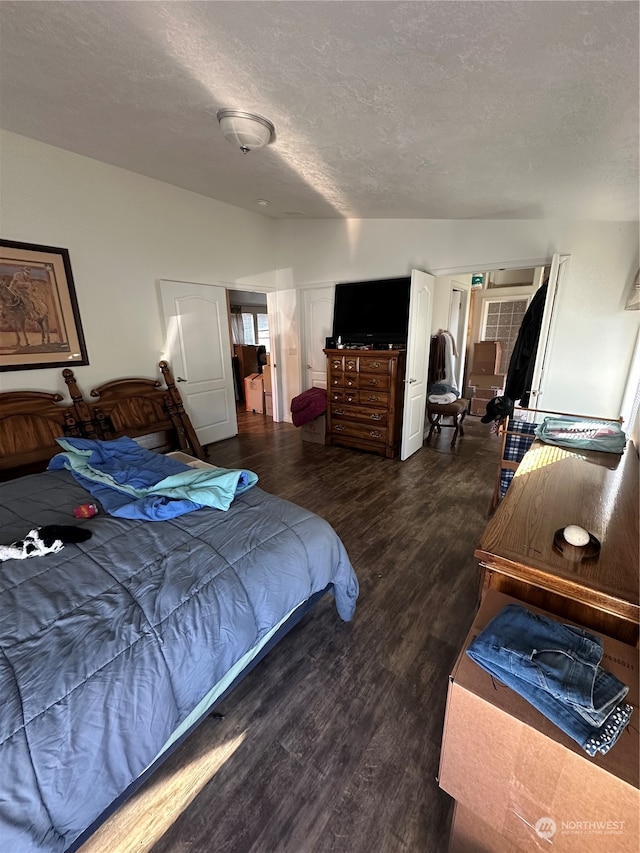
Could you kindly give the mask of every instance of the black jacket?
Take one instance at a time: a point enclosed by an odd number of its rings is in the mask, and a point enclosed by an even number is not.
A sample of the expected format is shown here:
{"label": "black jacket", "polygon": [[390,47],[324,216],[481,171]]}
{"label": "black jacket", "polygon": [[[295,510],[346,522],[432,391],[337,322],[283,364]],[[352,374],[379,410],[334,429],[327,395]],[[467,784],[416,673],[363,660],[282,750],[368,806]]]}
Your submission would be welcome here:
{"label": "black jacket", "polygon": [[520,401],[520,406],[528,407],[533,374],[548,286],[546,282],[536,292],[524,316],[509,364],[504,394],[514,402]]}

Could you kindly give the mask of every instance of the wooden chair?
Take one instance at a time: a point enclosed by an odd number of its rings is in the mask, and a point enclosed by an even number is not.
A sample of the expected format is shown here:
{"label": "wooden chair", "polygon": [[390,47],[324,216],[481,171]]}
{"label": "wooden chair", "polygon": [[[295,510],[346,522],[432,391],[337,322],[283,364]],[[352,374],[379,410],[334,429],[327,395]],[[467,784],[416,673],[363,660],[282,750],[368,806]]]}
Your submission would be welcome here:
{"label": "wooden chair", "polygon": [[[440,434],[442,426],[453,428],[454,432],[451,442],[451,447],[455,446],[458,435],[464,436],[463,422],[465,418],[469,404],[469,400],[460,398],[452,402],[441,404],[427,402],[427,414],[430,425],[429,432],[425,441],[429,443],[434,431]],[[441,422],[443,417],[451,417],[453,423],[449,424]]]}

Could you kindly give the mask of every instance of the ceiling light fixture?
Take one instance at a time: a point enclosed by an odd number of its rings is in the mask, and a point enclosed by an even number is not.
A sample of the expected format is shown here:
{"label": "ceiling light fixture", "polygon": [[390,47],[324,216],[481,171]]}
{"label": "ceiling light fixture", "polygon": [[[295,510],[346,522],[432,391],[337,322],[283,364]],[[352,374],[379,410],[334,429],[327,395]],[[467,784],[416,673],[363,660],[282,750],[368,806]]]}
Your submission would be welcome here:
{"label": "ceiling light fixture", "polygon": [[261,148],[271,143],[275,138],[275,127],[270,121],[259,115],[232,109],[222,109],[217,112],[217,118],[225,138],[233,144],[237,145],[245,155],[251,150]]}

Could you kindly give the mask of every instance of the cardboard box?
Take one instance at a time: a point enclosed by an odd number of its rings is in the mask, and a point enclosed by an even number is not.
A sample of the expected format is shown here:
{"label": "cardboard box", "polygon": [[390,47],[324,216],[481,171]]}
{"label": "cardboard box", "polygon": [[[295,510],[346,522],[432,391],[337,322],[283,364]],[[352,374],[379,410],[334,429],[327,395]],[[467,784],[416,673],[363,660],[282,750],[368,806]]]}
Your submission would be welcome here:
{"label": "cardboard box", "polygon": [[505,381],[505,374],[493,374],[471,373],[468,378],[468,386],[472,387],[476,389],[495,390],[494,396],[503,392]]}
{"label": "cardboard box", "polygon": [[498,395],[498,392],[491,389],[473,388],[475,389],[469,389],[469,395],[470,403],[469,410],[472,415],[484,415],[486,412],[486,407],[489,400]]}
{"label": "cardboard box", "polygon": [[300,427],[300,430],[303,440],[323,444],[325,443],[326,425],[326,416],[324,414],[320,416]]}
{"label": "cardboard box", "polygon": [[499,851],[499,853],[519,853],[519,849],[506,839],[502,837],[497,837],[495,830],[480,817],[476,815],[463,804],[456,802],[449,840],[448,853],[490,853],[490,851]]}
{"label": "cardboard box", "polygon": [[272,393],[265,390],[264,398],[265,400],[265,412],[267,417],[273,418],[273,410]]}
{"label": "cardboard box", "polygon": [[268,393],[272,393],[272,382],[271,367],[269,363],[263,366],[263,374],[262,372],[264,390],[265,394]]}
{"label": "cardboard box", "polygon": [[247,412],[264,413],[264,403],[263,380],[262,374],[254,373],[244,378],[245,406]]}
{"label": "cardboard box", "polygon": [[[490,676],[464,653],[469,643],[503,606],[515,600],[493,590],[489,590],[451,675],[448,694],[439,775],[439,786],[493,830],[496,840],[492,850],[540,851],[551,841],[556,852],[597,853],[610,850],[619,853],[637,853],[639,816],[638,650],[603,636],[605,668],[631,687],[626,700],[635,706],[631,723],[607,755],[590,758],[579,746],[519,695]],[[540,609],[525,605],[534,612],[543,613]]]}
{"label": "cardboard box", "polygon": [[472,370],[472,374],[498,374],[500,370],[501,354],[501,343],[498,341],[483,341],[474,343]]}

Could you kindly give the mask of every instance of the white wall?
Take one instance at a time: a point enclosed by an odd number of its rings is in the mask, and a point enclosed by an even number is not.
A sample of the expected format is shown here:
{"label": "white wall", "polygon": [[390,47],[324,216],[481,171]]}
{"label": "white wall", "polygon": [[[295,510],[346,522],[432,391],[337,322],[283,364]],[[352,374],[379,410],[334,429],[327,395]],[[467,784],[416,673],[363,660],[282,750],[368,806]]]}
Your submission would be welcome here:
{"label": "white wall", "polygon": [[[440,274],[489,270],[512,264],[529,266],[558,252],[572,255],[558,302],[559,315],[551,355],[552,365],[545,406],[618,416],[636,339],[638,312],[623,310],[625,298],[639,265],[637,223],[578,223],[535,221],[328,220],[277,222],[201,196],[9,133],[0,134],[0,233],[3,238],[68,248],[91,365],[74,370],[84,391],[107,379],[129,375],[153,376],[164,344],[156,281],[160,279],[276,287],[282,308],[278,336],[282,355],[279,365],[283,412],[287,414],[291,397],[301,390],[299,303],[295,296],[299,285],[404,275],[414,267]],[[65,390],[60,369],[0,373],[1,389]]]}
{"label": "white wall", "polygon": [[354,280],[404,275],[414,268],[437,273],[484,271],[509,265],[534,266],[536,261],[549,260],[554,252],[572,255],[558,300],[558,316],[551,352],[551,366],[543,404],[549,408],[618,416],[636,339],[637,312],[623,311],[625,297],[638,268],[638,223],[483,220],[441,221],[421,220],[322,220],[278,223],[279,263],[296,287],[310,282]]}
{"label": "white wall", "polygon": [[[233,282],[275,286],[274,259],[275,222],[266,218],[157,181],[9,133],[0,134],[0,236],[5,239],[68,248],[90,364],[73,368],[80,386],[85,393],[102,381],[125,376],[155,377],[164,342],[157,287],[159,278],[214,284]],[[0,372],[0,389],[66,390],[60,369]]]}

